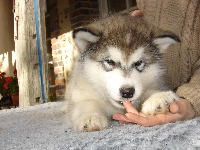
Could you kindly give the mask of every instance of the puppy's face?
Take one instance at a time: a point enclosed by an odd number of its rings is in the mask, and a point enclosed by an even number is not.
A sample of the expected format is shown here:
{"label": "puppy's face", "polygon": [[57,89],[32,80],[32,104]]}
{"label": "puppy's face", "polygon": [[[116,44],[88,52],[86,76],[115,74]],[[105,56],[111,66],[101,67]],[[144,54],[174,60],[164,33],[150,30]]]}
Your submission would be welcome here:
{"label": "puppy's face", "polygon": [[134,33],[129,30],[121,28],[112,32],[106,33],[105,36],[103,31],[99,32],[101,34],[97,34],[91,30],[87,28],[80,28],[75,30],[73,34],[74,39],[80,51],[82,58],[82,63],[84,75],[88,81],[93,86],[94,90],[99,91],[100,94],[104,94],[108,95],[110,102],[115,106],[119,108],[123,108],[122,101],[127,99],[133,103],[141,103],[136,101],[142,94],[145,89],[156,81],[162,75],[163,71],[161,67],[161,54],[164,53],[168,46],[180,41],[175,35],[163,35],[155,37],[148,37],[147,35],[141,34],[134,28]]}
{"label": "puppy's face", "polygon": [[119,108],[123,108],[122,103],[123,100],[127,100],[131,101],[135,103],[142,93],[144,89],[155,81],[161,75],[162,71],[160,68],[160,65],[155,58],[145,52],[148,50],[144,47],[140,47],[132,52],[128,57],[123,50],[117,47],[111,46],[107,46],[105,51],[98,51],[98,57],[95,59],[86,58],[84,61],[84,71],[89,79],[93,84],[98,86],[98,88],[105,92],[109,95],[111,103]]}

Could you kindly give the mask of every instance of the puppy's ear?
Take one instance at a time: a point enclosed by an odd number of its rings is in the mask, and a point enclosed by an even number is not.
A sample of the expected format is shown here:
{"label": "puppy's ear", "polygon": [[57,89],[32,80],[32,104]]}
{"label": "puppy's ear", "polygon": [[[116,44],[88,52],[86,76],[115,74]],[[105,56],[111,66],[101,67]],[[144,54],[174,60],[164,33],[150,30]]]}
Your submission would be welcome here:
{"label": "puppy's ear", "polygon": [[100,35],[98,35],[90,30],[85,28],[77,28],[79,29],[75,29],[73,32],[73,38],[77,46],[81,53],[85,51],[89,45],[89,44],[94,43],[95,43],[100,39]]}
{"label": "puppy's ear", "polygon": [[161,53],[165,53],[167,49],[170,45],[175,44],[179,42],[181,42],[179,38],[175,35],[171,34],[167,34],[169,35],[162,35],[157,37],[153,39],[153,44],[157,46],[156,47],[160,50]]}

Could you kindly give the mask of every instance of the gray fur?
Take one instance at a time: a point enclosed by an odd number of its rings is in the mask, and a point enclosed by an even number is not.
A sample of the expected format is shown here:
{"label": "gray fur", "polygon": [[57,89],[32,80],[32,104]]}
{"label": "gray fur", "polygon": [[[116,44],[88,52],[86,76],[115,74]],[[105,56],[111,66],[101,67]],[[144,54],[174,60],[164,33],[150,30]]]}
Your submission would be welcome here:
{"label": "gray fur", "polygon": [[81,54],[77,57],[70,82],[66,91],[66,98],[71,104],[70,112],[71,118],[75,128],[80,131],[90,131],[101,130],[108,127],[109,120],[106,118],[110,118],[115,113],[124,113],[124,109],[122,105],[119,105],[120,101],[127,100],[131,101],[138,110],[142,107],[141,112],[152,115],[156,114],[158,108],[163,112],[167,111],[167,107],[165,103],[166,100],[169,104],[173,99],[177,99],[177,97],[173,92],[169,91],[163,92],[164,87],[162,79],[162,76],[165,70],[162,63],[162,52],[163,54],[169,45],[179,42],[179,38],[169,32],[165,32],[159,29],[157,29],[145,23],[142,19],[129,16],[114,15],[105,19],[97,21],[84,27],[80,28],[74,30],[73,35],[74,40]]}

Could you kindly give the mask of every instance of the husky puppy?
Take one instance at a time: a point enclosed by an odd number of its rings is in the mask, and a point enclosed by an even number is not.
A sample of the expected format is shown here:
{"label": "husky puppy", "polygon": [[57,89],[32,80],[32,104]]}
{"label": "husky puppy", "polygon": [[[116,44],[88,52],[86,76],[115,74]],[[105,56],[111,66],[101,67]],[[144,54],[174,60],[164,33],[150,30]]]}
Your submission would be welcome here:
{"label": "husky puppy", "polygon": [[163,60],[162,55],[170,45],[180,42],[179,38],[172,33],[163,31],[146,24],[141,18],[133,17],[126,15],[113,15],[108,18],[96,21],[93,23],[83,27],[75,29],[73,32],[73,37],[79,51],[79,55],[76,59],[72,72],[70,81],[66,90],[66,99],[71,103],[70,108],[70,115],[74,128],[79,131],[93,131],[105,129],[109,127],[109,121],[114,113],[125,113],[124,106],[122,105],[122,101],[130,101],[137,110],[147,114],[154,115],[158,113],[165,113],[168,109],[169,104],[179,98],[172,91],[168,91],[162,79],[165,69],[162,60]]}

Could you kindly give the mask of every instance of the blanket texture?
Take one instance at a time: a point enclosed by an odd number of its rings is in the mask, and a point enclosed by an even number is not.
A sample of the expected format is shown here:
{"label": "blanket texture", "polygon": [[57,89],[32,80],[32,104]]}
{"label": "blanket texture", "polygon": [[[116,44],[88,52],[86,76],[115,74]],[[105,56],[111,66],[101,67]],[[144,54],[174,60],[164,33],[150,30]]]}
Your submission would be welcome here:
{"label": "blanket texture", "polygon": [[0,149],[3,150],[74,150],[104,150],[108,149],[119,150],[143,150],[147,149],[149,150],[166,149],[164,150],[173,149],[173,150],[180,149],[189,150],[200,149],[200,118],[196,118],[191,120],[173,123],[151,127],[144,127],[132,124],[121,124],[113,121],[108,129],[96,132],[77,132],[71,127],[64,122],[65,116],[61,110],[64,102],[56,102],[54,103],[48,103],[40,105],[23,108],[10,109],[0,111]]}

